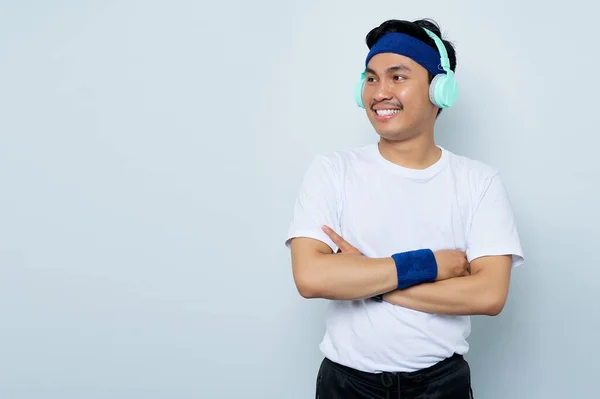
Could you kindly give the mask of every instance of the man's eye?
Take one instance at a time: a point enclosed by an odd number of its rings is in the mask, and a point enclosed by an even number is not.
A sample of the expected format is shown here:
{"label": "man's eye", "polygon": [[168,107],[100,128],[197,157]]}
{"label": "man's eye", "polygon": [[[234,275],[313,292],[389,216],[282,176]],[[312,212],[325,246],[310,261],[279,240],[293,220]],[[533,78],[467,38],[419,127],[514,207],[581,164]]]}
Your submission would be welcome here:
{"label": "man's eye", "polygon": [[394,78],[396,80],[403,80],[404,78],[403,76],[395,75]]}
{"label": "man's eye", "polygon": [[376,79],[372,77],[367,77],[366,81],[369,82],[369,83],[374,81]]}

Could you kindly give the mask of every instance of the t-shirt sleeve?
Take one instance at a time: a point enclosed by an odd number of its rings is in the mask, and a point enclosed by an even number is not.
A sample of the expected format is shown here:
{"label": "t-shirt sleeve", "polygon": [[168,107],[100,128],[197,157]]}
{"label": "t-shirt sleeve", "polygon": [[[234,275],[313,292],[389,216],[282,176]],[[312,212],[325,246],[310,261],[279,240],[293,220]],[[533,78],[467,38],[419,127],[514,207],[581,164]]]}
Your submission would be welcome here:
{"label": "t-shirt sleeve", "polygon": [[299,237],[312,238],[324,242],[336,253],[338,248],[334,243],[321,229],[324,224],[340,234],[340,226],[338,214],[339,180],[334,166],[330,160],[323,156],[318,156],[312,161],[304,175],[299,192],[294,205],[292,222],[289,227],[285,244],[289,249],[291,239]]}
{"label": "t-shirt sleeve", "polygon": [[467,237],[467,257],[469,262],[483,256],[506,255],[512,255],[512,264],[514,268],[524,263],[524,257],[515,219],[508,195],[500,176],[496,173],[490,180],[474,212],[470,230]]}

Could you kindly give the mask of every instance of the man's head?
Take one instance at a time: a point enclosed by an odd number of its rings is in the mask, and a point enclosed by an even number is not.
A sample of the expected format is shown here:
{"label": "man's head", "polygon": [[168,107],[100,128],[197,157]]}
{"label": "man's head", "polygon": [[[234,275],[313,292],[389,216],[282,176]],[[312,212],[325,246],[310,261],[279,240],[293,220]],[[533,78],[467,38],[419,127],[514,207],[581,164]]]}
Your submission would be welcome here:
{"label": "man's head", "polygon": [[[366,42],[370,51],[366,61],[365,77],[362,93],[362,100],[369,118],[375,129],[382,137],[392,140],[407,140],[426,131],[432,131],[435,120],[442,110],[430,100],[430,92],[431,82],[438,73],[446,74],[441,67],[440,56],[437,45],[424,28],[441,38],[440,27],[428,20],[407,21],[397,20],[388,20],[369,32],[366,37]],[[456,67],[456,56],[454,48],[450,42],[442,40],[448,56],[450,69],[454,71]]]}

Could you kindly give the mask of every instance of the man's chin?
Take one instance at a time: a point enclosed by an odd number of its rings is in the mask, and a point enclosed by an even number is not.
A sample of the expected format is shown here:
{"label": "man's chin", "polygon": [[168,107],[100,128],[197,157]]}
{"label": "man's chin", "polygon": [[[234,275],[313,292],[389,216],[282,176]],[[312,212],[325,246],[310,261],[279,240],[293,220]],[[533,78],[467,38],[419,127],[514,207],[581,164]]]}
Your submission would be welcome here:
{"label": "man's chin", "polygon": [[408,132],[406,128],[402,126],[393,126],[389,125],[387,126],[375,125],[374,128],[378,135],[385,138],[392,138],[406,135]]}
{"label": "man's chin", "polygon": [[414,129],[408,129],[404,127],[397,127],[393,128],[385,128],[387,129],[376,128],[376,133],[383,139],[390,141],[404,141],[412,139],[418,135],[417,133],[416,135]]}

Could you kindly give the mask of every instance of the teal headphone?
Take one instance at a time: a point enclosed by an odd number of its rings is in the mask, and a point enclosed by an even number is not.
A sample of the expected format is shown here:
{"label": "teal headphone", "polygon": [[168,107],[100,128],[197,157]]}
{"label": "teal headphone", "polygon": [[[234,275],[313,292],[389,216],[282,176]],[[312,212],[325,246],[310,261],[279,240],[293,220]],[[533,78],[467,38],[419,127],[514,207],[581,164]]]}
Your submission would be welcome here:
{"label": "teal headphone", "polygon": [[[446,49],[441,39],[430,30],[423,28],[426,32],[434,41],[440,54],[440,63],[442,68],[446,73],[437,74],[433,79],[430,85],[429,92],[429,97],[431,102],[438,107],[442,108],[446,108],[450,107],[456,103],[458,96],[458,85],[454,77],[454,73],[450,68],[450,63]],[[360,80],[355,87],[355,99],[358,106],[365,109],[362,97],[364,86],[366,79],[366,73],[362,72]]]}

